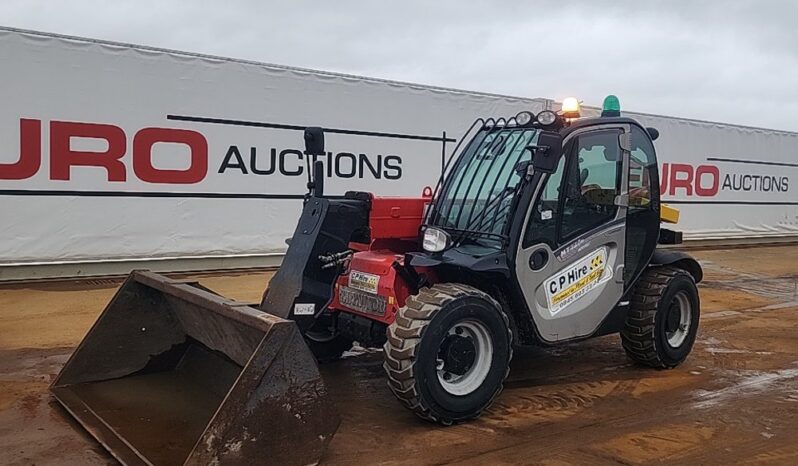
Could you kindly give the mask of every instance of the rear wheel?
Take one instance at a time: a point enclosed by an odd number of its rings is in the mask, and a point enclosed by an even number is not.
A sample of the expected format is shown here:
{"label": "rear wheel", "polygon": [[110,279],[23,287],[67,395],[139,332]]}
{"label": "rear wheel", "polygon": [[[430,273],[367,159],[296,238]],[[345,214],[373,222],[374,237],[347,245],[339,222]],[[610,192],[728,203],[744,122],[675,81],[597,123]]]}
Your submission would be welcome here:
{"label": "rear wheel", "polygon": [[324,333],[309,331],[305,335],[305,340],[309,348],[316,359],[320,363],[328,363],[338,360],[344,352],[352,348],[353,340],[340,335],[335,335]]}
{"label": "rear wheel", "polygon": [[446,425],[477,417],[501,391],[503,382],[509,371],[509,364],[512,354],[512,337],[508,319],[498,302],[484,292],[466,285],[448,283],[421,290],[418,295],[408,298],[406,305],[400,309],[393,324],[389,325],[384,365],[389,381],[389,386],[398,399],[421,418]]}
{"label": "rear wheel", "polygon": [[659,368],[671,368],[680,364],[686,359],[692,348],[697,334],[700,310],[699,296],[693,277],[685,270],[668,266],[647,269],[635,286],[629,314],[621,334],[622,343],[626,352],[634,361],[647,366]]}

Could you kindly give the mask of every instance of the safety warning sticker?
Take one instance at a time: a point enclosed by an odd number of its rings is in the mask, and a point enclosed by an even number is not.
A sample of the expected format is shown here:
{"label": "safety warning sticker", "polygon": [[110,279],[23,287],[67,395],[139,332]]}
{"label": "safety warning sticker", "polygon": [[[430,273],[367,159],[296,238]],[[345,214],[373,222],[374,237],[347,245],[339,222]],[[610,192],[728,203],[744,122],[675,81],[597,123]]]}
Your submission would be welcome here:
{"label": "safety warning sticker", "polygon": [[558,313],[596,287],[610,279],[612,275],[611,268],[606,268],[607,254],[607,247],[602,247],[592,252],[555,275],[546,280],[544,284],[550,311],[552,315]]}

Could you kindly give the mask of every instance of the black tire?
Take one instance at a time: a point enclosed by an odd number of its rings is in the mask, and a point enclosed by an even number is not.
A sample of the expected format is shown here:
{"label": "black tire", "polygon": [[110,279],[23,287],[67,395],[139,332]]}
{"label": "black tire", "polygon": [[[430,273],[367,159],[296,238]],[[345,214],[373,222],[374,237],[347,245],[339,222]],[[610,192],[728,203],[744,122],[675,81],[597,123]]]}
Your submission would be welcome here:
{"label": "black tire", "polygon": [[[384,367],[387,373],[390,389],[403,404],[421,418],[446,425],[475,418],[489,406],[502,389],[503,383],[509,372],[509,363],[512,356],[512,334],[507,316],[498,302],[486,293],[470,286],[453,283],[445,283],[422,289],[417,295],[409,297],[405,306],[398,311],[394,322],[388,327],[388,337],[384,347]],[[470,343],[474,349],[474,357],[469,364],[468,357],[452,348],[457,344],[467,348]],[[463,383],[469,391],[453,395],[452,384]],[[451,383],[449,376],[462,379]],[[489,347],[491,351],[475,349]]]}
{"label": "black tire", "polygon": [[344,352],[352,348],[353,342],[351,339],[339,335],[326,339],[315,339],[310,336],[306,336],[305,340],[309,348],[319,364],[328,363],[338,360]]}
{"label": "black tire", "polygon": [[[630,310],[621,334],[622,344],[628,356],[637,363],[654,368],[673,368],[682,363],[690,353],[697,335],[700,313],[700,302],[697,288],[693,277],[685,270],[670,266],[648,268],[643,274],[636,285],[631,299]],[[683,315],[685,305],[689,305],[689,315]]]}

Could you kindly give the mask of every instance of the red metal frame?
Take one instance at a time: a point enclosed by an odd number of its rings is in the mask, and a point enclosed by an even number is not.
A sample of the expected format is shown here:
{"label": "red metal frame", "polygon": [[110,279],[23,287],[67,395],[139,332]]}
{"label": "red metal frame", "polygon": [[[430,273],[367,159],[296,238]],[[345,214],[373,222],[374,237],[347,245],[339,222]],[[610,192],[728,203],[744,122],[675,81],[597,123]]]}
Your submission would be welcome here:
{"label": "red metal frame", "polygon": [[[420,229],[426,208],[431,200],[432,192],[431,188],[425,188],[422,197],[416,198],[372,196],[369,220],[371,242],[367,244],[350,243],[350,248],[356,251],[353,255],[346,269],[338,278],[335,286],[336,290],[332,301],[329,306],[329,310],[350,313],[388,324],[392,323],[399,308],[404,306],[406,300],[412,293],[412,289],[397,272],[393,264],[403,265],[405,252],[420,250],[419,239]],[[385,312],[382,316],[361,312],[347,307],[340,303],[338,293],[339,286],[349,286],[349,277],[352,270],[379,276],[377,294],[386,298],[387,302]],[[416,269],[420,273],[428,273],[426,269]]]}

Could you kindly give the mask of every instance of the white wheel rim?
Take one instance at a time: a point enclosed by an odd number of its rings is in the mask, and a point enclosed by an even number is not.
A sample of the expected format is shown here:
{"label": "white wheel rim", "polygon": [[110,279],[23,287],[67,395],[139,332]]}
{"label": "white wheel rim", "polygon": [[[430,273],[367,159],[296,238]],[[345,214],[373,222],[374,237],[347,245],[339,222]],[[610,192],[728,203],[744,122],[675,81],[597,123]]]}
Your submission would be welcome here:
{"label": "white wheel rim", "polygon": [[448,330],[447,335],[459,335],[470,339],[474,346],[475,358],[473,363],[463,375],[454,374],[445,370],[443,359],[436,359],[436,370],[439,382],[447,393],[457,396],[465,396],[477,390],[485,380],[490,370],[493,356],[493,343],[488,329],[482,322],[469,319],[456,323]]}
{"label": "white wheel rim", "polygon": [[682,345],[687,338],[690,328],[692,314],[691,303],[685,291],[679,291],[674,298],[676,306],[678,305],[680,314],[678,327],[675,331],[671,332],[666,331],[666,337],[668,342],[671,347],[676,348]]}

